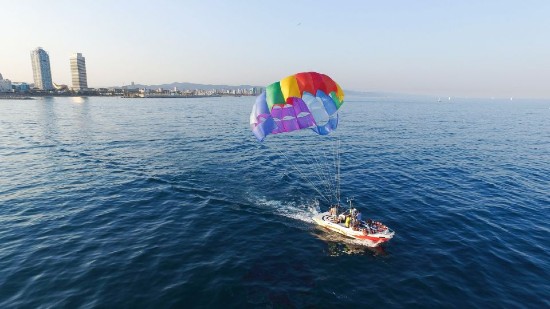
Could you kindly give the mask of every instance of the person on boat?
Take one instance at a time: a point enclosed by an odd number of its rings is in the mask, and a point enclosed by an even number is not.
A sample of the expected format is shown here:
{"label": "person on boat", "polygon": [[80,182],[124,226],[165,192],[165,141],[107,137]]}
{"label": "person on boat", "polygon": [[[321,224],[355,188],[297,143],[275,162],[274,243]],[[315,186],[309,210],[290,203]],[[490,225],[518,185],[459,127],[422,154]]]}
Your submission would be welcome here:
{"label": "person on boat", "polygon": [[329,214],[332,216],[336,216],[337,214],[337,210],[336,206],[332,206],[329,211]]}
{"label": "person on boat", "polygon": [[338,221],[341,222],[345,222],[346,218],[345,214],[341,213],[338,217]]}
{"label": "person on boat", "polygon": [[355,214],[351,219],[351,226],[352,226],[354,230],[358,229],[361,224],[361,219],[362,219],[360,210],[354,209],[355,210]]}
{"label": "person on boat", "polygon": [[373,223],[372,219],[368,219],[366,223],[367,229],[369,234],[374,233],[373,224]]}
{"label": "person on boat", "polygon": [[350,227],[351,217],[352,216],[347,215],[349,216],[346,216],[345,222],[345,226],[348,228]]}

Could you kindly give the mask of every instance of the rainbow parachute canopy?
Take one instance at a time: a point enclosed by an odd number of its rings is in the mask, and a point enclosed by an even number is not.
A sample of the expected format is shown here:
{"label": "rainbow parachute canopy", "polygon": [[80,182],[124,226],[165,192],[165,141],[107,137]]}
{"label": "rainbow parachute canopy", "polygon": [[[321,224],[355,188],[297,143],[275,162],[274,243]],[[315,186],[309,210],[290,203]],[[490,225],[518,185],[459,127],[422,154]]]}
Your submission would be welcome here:
{"label": "rainbow parachute canopy", "polygon": [[259,141],[263,141],[267,135],[294,131],[309,128],[321,135],[326,135],[335,130],[338,123],[338,111],[344,101],[344,93],[339,85],[328,76],[314,72],[296,73],[266,87],[266,91],[257,97],[250,116],[250,123],[252,131]]}

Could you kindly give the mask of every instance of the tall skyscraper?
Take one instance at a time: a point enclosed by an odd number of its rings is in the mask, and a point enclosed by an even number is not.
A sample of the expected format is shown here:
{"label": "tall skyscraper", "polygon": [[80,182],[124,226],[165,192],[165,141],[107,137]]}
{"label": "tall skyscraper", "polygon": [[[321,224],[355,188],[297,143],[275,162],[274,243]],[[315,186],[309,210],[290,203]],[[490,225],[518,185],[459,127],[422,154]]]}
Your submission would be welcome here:
{"label": "tall skyscraper", "polygon": [[83,57],[81,53],[76,53],[70,58],[70,62],[72,79],[73,90],[84,90],[88,88],[87,83],[87,78],[85,61],[85,57]]}
{"label": "tall skyscraper", "polygon": [[34,83],[35,87],[44,90],[50,90],[54,89],[51,75],[50,62],[49,57],[47,52],[40,47],[39,47],[31,52],[31,58],[33,71]]}

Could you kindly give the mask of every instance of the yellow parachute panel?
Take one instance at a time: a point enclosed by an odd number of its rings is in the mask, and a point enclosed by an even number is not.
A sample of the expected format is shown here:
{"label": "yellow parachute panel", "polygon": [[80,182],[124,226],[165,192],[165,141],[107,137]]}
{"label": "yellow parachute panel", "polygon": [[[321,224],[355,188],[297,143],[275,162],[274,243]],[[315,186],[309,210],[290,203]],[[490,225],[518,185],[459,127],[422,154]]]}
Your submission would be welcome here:
{"label": "yellow parachute panel", "polygon": [[295,76],[293,75],[292,75],[285,78],[280,81],[281,90],[283,94],[285,101],[290,97],[294,97],[301,98],[302,95]]}

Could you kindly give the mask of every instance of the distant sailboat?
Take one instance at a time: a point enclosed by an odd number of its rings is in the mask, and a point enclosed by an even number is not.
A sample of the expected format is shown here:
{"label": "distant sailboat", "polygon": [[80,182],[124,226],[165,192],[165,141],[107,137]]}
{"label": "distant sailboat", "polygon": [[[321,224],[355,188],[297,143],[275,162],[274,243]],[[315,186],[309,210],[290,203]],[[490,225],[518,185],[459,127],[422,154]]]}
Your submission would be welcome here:
{"label": "distant sailboat", "polygon": [[441,98],[439,98],[438,97],[437,102],[441,102]]}
{"label": "distant sailboat", "polygon": [[513,101],[513,97],[510,97],[510,101]]}
{"label": "distant sailboat", "polygon": [[448,97],[448,101],[451,101],[451,97]]}

